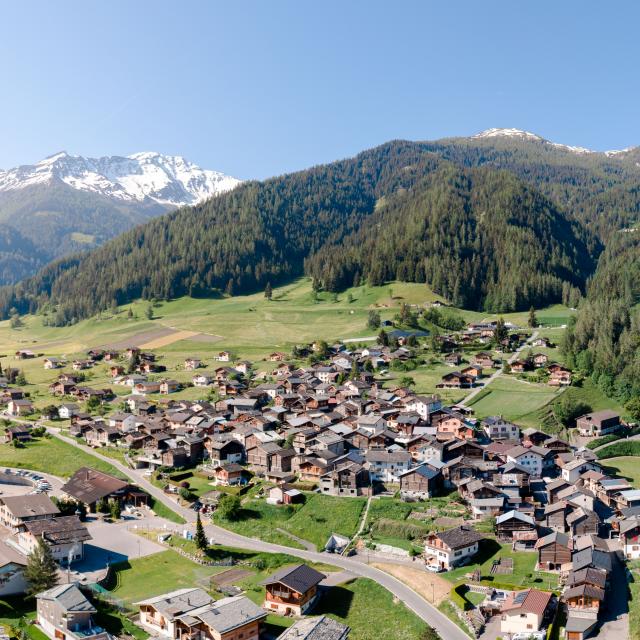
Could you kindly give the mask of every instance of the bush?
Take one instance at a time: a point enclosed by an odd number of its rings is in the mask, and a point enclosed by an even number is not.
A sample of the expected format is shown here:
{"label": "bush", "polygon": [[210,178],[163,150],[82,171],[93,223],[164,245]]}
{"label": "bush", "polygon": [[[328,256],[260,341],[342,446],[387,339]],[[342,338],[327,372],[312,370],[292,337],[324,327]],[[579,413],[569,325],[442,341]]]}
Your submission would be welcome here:
{"label": "bush", "polygon": [[626,456],[640,456],[640,441],[626,440],[621,442],[617,442],[607,447],[598,453],[598,457],[600,460],[608,458]]}

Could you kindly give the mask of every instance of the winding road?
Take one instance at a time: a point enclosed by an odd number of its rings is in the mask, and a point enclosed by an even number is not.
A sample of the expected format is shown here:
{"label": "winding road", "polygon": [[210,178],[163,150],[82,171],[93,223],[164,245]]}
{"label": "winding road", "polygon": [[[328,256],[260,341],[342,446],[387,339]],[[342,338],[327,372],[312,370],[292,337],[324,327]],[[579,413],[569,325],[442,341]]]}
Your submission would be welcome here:
{"label": "winding road", "polygon": [[[240,535],[210,523],[205,528],[207,534],[217,544],[245,549],[258,552],[281,553],[292,555],[307,561],[332,564],[356,576],[368,578],[383,586],[437,632],[439,636],[445,640],[469,640],[469,636],[458,626],[408,586],[394,577],[357,559],[321,552],[291,548]],[[99,459],[112,465],[160,502],[183,517],[191,524],[195,523],[194,511],[180,505],[151,483],[140,471],[129,468],[113,458],[107,457],[67,436],[61,434],[59,429],[47,427],[51,435],[88,453]]]}

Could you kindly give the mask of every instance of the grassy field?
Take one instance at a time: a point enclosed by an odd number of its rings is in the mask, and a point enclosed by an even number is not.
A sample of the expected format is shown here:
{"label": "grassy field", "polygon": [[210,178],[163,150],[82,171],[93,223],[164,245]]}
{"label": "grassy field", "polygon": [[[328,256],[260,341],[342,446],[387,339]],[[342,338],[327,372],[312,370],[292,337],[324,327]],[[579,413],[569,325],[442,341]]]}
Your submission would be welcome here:
{"label": "grassy field", "polygon": [[350,640],[378,640],[382,639],[405,640],[421,640],[427,628],[425,623],[414,614],[400,601],[396,601],[390,593],[373,581],[361,578],[332,588],[319,603],[313,614],[326,614],[351,627]]}
{"label": "grassy field", "polygon": [[289,546],[300,547],[295,541],[276,529],[281,529],[311,543],[322,549],[333,532],[351,537],[355,532],[365,503],[364,499],[345,499],[311,493],[306,495],[306,501],[303,505],[289,506],[276,506],[267,504],[264,500],[253,500],[244,504],[240,520],[230,522],[213,516],[216,523],[243,535]]}
{"label": "grassy field", "polygon": [[640,487],[640,457],[627,456],[625,457],[614,457],[605,459],[601,462],[605,466],[605,470],[608,474],[625,478],[635,487]]}
{"label": "grassy field", "polygon": [[115,582],[111,592],[114,597],[123,601],[128,605],[139,600],[181,588],[195,586],[206,581],[211,576],[226,569],[223,567],[207,567],[198,564],[170,550],[114,565],[116,572]]}
{"label": "grassy field", "polygon": [[109,473],[118,477],[123,477],[121,473],[111,465],[88,454],[54,437],[49,438],[43,437],[26,444],[24,448],[16,448],[8,444],[0,444],[0,466],[22,468],[45,472],[62,477],[70,477],[79,467],[88,466]]}
{"label": "grassy field", "polygon": [[489,385],[485,392],[480,393],[469,403],[475,412],[477,417],[481,418],[492,415],[502,415],[507,419],[520,423],[523,417],[542,408],[556,397],[560,393],[547,385],[528,383],[517,379],[509,375],[502,375]]}

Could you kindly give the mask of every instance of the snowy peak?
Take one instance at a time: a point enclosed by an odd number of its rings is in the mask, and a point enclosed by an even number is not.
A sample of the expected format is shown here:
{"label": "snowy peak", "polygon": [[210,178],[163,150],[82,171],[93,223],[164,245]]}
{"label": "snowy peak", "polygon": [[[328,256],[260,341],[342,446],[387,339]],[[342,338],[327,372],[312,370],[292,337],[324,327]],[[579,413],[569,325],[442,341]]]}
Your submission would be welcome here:
{"label": "snowy peak", "polygon": [[595,151],[584,147],[567,145],[550,141],[536,134],[527,131],[514,128],[491,128],[471,136],[471,139],[507,138],[524,140],[536,142],[579,155],[590,154],[597,154],[601,153],[606,156],[612,158],[614,157],[623,158],[637,147],[631,147],[626,149],[601,152]]}
{"label": "snowy peak", "polygon": [[545,140],[541,137],[533,133],[515,128],[490,128],[472,136],[473,139],[498,138],[517,138],[544,142]]}
{"label": "snowy peak", "polygon": [[48,157],[34,165],[25,165],[6,171],[0,171],[0,192],[22,189],[30,186],[60,181],[74,188],[129,202],[149,200],[168,206],[178,206],[196,203],[233,188],[239,184],[239,180],[216,171],[202,169],[180,156],[169,156],[154,152],[143,152],[130,155],[93,158],[74,156],[62,151]]}

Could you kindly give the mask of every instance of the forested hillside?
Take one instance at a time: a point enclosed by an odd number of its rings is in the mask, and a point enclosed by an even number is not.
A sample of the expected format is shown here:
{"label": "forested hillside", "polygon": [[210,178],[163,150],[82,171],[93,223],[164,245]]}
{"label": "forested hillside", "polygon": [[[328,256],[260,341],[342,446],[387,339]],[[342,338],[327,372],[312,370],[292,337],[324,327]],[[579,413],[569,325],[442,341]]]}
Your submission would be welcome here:
{"label": "forested hillside", "polygon": [[638,219],[640,172],[632,158],[574,153],[548,143],[508,140],[453,139],[436,142],[391,142],[348,159],[260,182],[247,182],[231,192],[197,206],[182,208],[126,233],[96,250],[49,265],[34,277],[0,291],[0,315],[5,318],[13,307],[21,313],[46,308],[54,324],[65,324],[137,298],[170,298],[183,295],[204,296],[249,292],[289,280],[307,271],[333,291],[364,279],[378,284],[389,277],[429,283],[435,290],[463,306],[494,311],[507,311],[560,300],[575,302],[593,270],[604,242],[619,229],[630,226]]}
{"label": "forested hillside", "polygon": [[594,266],[586,240],[590,236],[576,223],[569,220],[543,196],[510,174],[486,169],[465,170],[447,164],[410,190],[395,194],[379,207],[369,221],[349,236],[327,244],[307,261],[307,271],[319,280],[325,289],[336,290],[349,286],[363,274],[373,286],[389,280],[428,282],[436,292],[451,300],[458,307],[496,311],[511,311],[532,305],[541,306],[562,298],[563,290],[581,287]]}
{"label": "forested hillside", "polygon": [[596,272],[590,284],[587,297],[582,301],[577,318],[570,325],[566,334],[564,348],[570,359],[570,364],[576,366],[595,380],[607,395],[619,397],[623,402],[635,395],[640,395],[640,231],[620,232],[612,236],[601,258]]}

